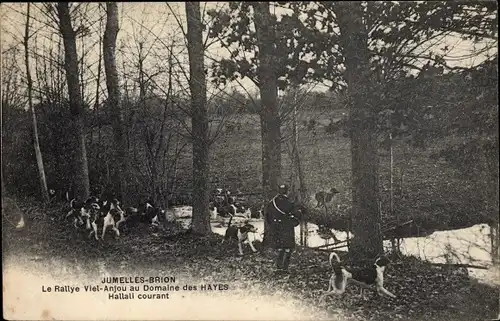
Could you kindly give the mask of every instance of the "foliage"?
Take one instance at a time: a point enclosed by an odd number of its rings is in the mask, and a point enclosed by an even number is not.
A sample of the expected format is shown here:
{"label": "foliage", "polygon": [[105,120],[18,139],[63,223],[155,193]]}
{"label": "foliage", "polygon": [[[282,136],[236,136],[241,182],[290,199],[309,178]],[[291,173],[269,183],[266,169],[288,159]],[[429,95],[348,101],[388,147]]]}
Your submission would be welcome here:
{"label": "foliage", "polygon": [[71,138],[71,126],[69,122],[70,117],[69,104],[66,100],[61,103],[52,103],[47,101],[39,104],[35,107],[37,114],[41,149],[44,157],[45,168],[47,175],[49,188],[59,189],[63,187],[67,188],[71,185],[73,178],[73,166],[72,162],[74,155],[74,146]]}
{"label": "foliage", "polygon": [[[183,184],[183,177],[174,180],[173,165],[184,156],[185,140],[182,136],[177,114],[173,113],[171,108],[165,109],[164,100],[149,99],[143,109],[134,104],[127,107],[126,127],[129,131],[129,156],[135,166],[130,170],[133,177],[133,196],[137,202],[152,195],[150,180],[152,158],[150,152],[156,153],[161,161],[155,179],[169,185],[160,186],[164,199],[159,203],[163,204],[167,198],[166,190],[172,189],[174,185]],[[73,176],[71,159],[74,148],[69,134],[71,129],[69,122],[71,118],[68,103],[62,99],[42,102],[34,107],[37,113],[41,148],[44,158],[49,187],[62,194],[70,187]],[[6,187],[17,195],[37,195],[39,181],[32,178],[37,176],[32,145],[30,114],[23,110],[9,107],[4,105],[2,109],[3,169],[6,181]],[[93,193],[99,193],[109,182],[109,163],[112,159],[112,140],[108,109],[105,104],[94,110],[86,108],[85,120],[87,127],[87,142],[89,165],[89,176]],[[166,119],[163,128],[164,146],[160,148],[162,127],[162,119],[157,115],[165,115]]]}
{"label": "foliage", "polygon": [[444,158],[466,174],[477,175],[474,165],[481,163],[484,156],[488,162],[493,162],[498,159],[498,87],[491,84],[498,83],[498,59],[484,64],[475,70],[457,75],[447,81],[447,88],[453,83],[457,84],[457,90],[453,91],[452,101],[443,108],[443,112],[447,115],[446,120],[439,124],[444,132],[457,138],[459,144],[452,144],[446,148],[438,155]]}
{"label": "foliage", "polygon": [[[230,58],[214,62],[212,68],[212,81],[217,84],[224,84],[235,79],[247,77],[258,85],[256,49],[257,51],[255,29],[253,25],[253,11],[249,2],[241,2],[232,4],[224,10],[210,10],[206,12],[212,19],[212,24],[208,26],[208,36],[219,40],[223,48],[230,52]],[[315,31],[304,30],[297,11],[292,14],[279,17],[272,15],[276,38],[274,40],[274,57],[273,61],[275,75],[278,79],[278,89],[285,90],[290,84],[299,84],[314,80],[322,80],[328,67],[323,68],[317,68],[318,60],[309,61],[305,56],[308,46],[314,46]],[[307,32],[307,35],[300,34],[300,30]]]}
{"label": "foliage", "polygon": [[[401,125],[408,126],[401,118],[406,118],[406,122],[419,123],[409,129],[413,134],[413,143],[420,146],[425,139],[420,133],[428,102],[421,101],[433,83],[419,84],[423,80],[405,76],[412,70],[421,69],[418,65],[421,59],[433,60],[438,65],[446,65],[444,58],[451,48],[435,48],[434,41],[446,35],[457,35],[465,39],[477,42],[484,40],[497,40],[497,32],[496,5],[490,2],[479,2],[474,4],[442,2],[435,2],[369,2],[364,4],[365,14],[371,52],[371,65],[374,81],[370,97],[374,111],[380,113],[380,127],[385,127],[389,114],[392,130],[396,131]],[[276,74],[280,81],[279,86],[281,90],[292,83],[302,83],[313,79],[321,81],[327,79],[333,82],[335,88],[344,82],[343,67],[343,48],[339,47],[338,28],[336,24],[337,2],[278,2],[277,6],[289,10],[280,16],[274,16],[277,35],[275,40],[276,66]],[[222,46],[231,52],[231,57],[213,64],[213,80],[218,83],[224,83],[235,79],[247,77],[257,83],[256,68],[257,60],[251,56],[255,53],[255,33],[252,26],[252,10],[248,3],[242,2],[222,11],[209,11],[208,13],[214,20],[209,29],[209,37],[220,39]],[[401,106],[402,101],[415,102],[410,106]],[[429,46],[432,50],[423,50]],[[418,101],[412,100],[417,95]]]}
{"label": "foliage", "polygon": [[37,176],[36,162],[32,142],[32,135],[31,114],[24,110],[7,105],[2,105],[2,173],[6,189],[11,193],[15,195],[35,195],[39,189],[38,180],[32,178]]}
{"label": "foliage", "polygon": [[[371,66],[375,76],[382,86],[387,81],[418,67],[416,63],[419,58],[426,58],[444,64],[443,57],[450,49],[444,48],[436,53],[432,51],[426,52],[422,50],[429,42],[444,35],[457,34],[465,39],[477,40],[497,38],[496,6],[490,2],[479,2],[475,4],[442,2],[372,2],[364,3],[367,30],[369,34],[369,44],[371,51]],[[274,17],[276,33],[275,46],[276,75],[280,79],[279,88],[283,90],[292,83],[301,83],[313,80],[322,81],[327,79],[333,82],[335,89],[342,88],[343,78],[344,48],[339,47],[339,36],[336,21],[337,2],[302,2],[279,2],[276,6],[287,9],[286,13]],[[251,6],[245,2],[241,2],[221,11],[207,11],[213,22],[208,27],[208,35],[221,41],[222,47],[227,49],[231,54],[230,59],[222,59],[213,66],[213,80],[217,83],[225,83],[234,79],[247,77],[257,83],[255,51],[256,47]]]}

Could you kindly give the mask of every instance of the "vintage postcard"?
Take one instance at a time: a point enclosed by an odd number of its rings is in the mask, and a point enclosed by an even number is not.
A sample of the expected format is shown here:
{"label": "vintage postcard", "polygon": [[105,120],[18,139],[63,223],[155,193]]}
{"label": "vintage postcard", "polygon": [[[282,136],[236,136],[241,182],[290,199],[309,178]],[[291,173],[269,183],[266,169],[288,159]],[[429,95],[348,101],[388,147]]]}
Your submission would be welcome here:
{"label": "vintage postcard", "polygon": [[2,243],[3,317],[8,320],[336,320],[341,321],[462,320],[498,320],[500,313],[498,65],[498,4],[493,1],[327,1],[274,2],[31,2],[1,3]]}

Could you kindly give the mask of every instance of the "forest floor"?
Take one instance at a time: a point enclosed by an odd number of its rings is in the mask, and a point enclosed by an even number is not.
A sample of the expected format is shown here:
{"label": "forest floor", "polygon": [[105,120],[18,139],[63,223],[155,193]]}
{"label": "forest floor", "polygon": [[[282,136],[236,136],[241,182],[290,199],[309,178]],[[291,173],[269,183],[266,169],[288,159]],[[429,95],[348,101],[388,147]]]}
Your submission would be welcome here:
{"label": "forest floor", "polygon": [[[17,219],[7,211],[3,211],[2,235],[4,268],[10,262],[24,258],[23,264],[33,264],[33,268],[42,269],[57,276],[60,271],[52,267],[60,261],[69,273],[84,273],[89,276],[102,277],[103,269],[109,271],[111,276],[143,274],[184,276],[205,283],[225,283],[229,285],[228,295],[242,294],[279,297],[286,313],[270,316],[262,305],[259,313],[259,301],[254,300],[253,307],[247,305],[248,311],[240,311],[240,315],[227,315],[227,319],[275,319],[384,320],[437,320],[441,321],[464,320],[488,320],[496,318],[499,309],[499,290],[493,286],[480,283],[468,277],[466,269],[449,268],[434,266],[411,257],[406,257],[394,262],[386,271],[385,287],[398,296],[394,299],[381,298],[375,295],[373,290],[365,299],[359,293],[359,288],[351,285],[341,297],[327,299],[325,303],[319,303],[318,297],[327,289],[331,270],[327,261],[327,253],[298,247],[292,258],[289,277],[277,277],[274,273],[274,253],[256,244],[259,253],[251,254],[249,247],[244,248],[246,255],[238,257],[236,244],[221,243],[222,237],[215,234],[204,237],[184,233],[181,227],[175,224],[165,225],[153,232],[147,227],[137,229],[116,239],[110,233],[99,243],[86,237],[87,233],[78,234],[70,224],[60,219],[64,214],[61,208],[46,208],[34,206],[28,211],[26,227],[21,231],[16,231],[13,225]],[[227,309],[223,306],[232,301],[220,301],[222,310]],[[27,209],[21,205],[22,211]]]}

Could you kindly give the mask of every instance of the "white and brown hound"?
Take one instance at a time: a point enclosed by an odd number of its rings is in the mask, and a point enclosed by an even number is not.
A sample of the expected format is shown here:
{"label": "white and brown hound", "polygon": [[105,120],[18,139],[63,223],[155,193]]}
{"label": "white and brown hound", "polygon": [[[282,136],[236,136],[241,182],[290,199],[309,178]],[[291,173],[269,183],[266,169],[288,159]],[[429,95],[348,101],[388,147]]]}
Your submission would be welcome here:
{"label": "white and brown hound", "polygon": [[383,256],[377,258],[372,266],[367,268],[355,270],[351,271],[352,275],[352,282],[358,285],[363,288],[368,288],[375,285],[376,289],[378,295],[391,297],[395,298],[396,296],[384,287],[384,272],[386,268],[390,262],[388,258]]}
{"label": "white and brown hound", "polygon": [[333,272],[329,280],[329,284],[327,292],[324,293],[320,299],[320,301],[324,300],[327,296],[332,295],[340,295],[344,293],[346,289],[348,279],[352,278],[352,274],[348,271],[346,269],[341,263],[340,259],[337,253],[331,252],[329,258],[329,262],[333,270]]}
{"label": "white and brown hound", "polygon": [[231,216],[228,223],[228,227],[225,233],[224,239],[222,240],[222,244],[224,241],[233,239],[237,240],[238,244],[239,255],[243,255],[242,243],[248,243],[251,249],[254,253],[257,252],[252,242],[248,237],[248,233],[257,233],[258,229],[247,221],[245,221],[244,225],[239,227],[235,226],[231,226],[233,216]]}
{"label": "white and brown hound", "polygon": [[349,271],[341,264],[339,256],[336,253],[332,252],[329,257],[329,262],[333,269],[333,273],[329,281],[329,286],[327,292],[319,299],[322,300],[330,295],[339,295],[344,293],[348,282],[351,282],[358,285],[362,288],[369,288],[374,285],[375,285],[378,295],[395,298],[396,296],[384,287],[384,273],[386,266],[391,262],[384,256],[378,257],[375,261],[372,267],[365,268]]}
{"label": "white and brown hound", "polygon": [[114,199],[111,201],[103,201],[100,206],[95,203],[91,206],[93,210],[90,218],[92,230],[89,235],[89,238],[93,233],[97,241],[99,238],[97,232],[99,225],[102,225],[102,231],[101,238],[103,241],[106,231],[110,226],[115,233],[117,238],[121,235],[118,229],[119,224],[125,221],[125,216],[123,210],[120,208],[118,200]]}

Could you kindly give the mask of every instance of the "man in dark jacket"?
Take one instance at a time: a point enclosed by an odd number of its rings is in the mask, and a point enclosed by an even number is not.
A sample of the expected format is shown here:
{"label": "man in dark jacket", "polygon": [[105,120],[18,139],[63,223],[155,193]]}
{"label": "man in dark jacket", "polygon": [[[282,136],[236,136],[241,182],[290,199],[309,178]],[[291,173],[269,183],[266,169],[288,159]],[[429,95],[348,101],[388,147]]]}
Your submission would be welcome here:
{"label": "man in dark jacket", "polygon": [[295,247],[295,230],[294,228],[300,224],[299,218],[295,217],[293,213],[295,207],[288,197],[288,185],[279,185],[278,194],[267,203],[266,219],[269,226],[269,235],[272,247],[278,250],[278,255],[276,265],[279,272],[287,272],[292,252]]}

